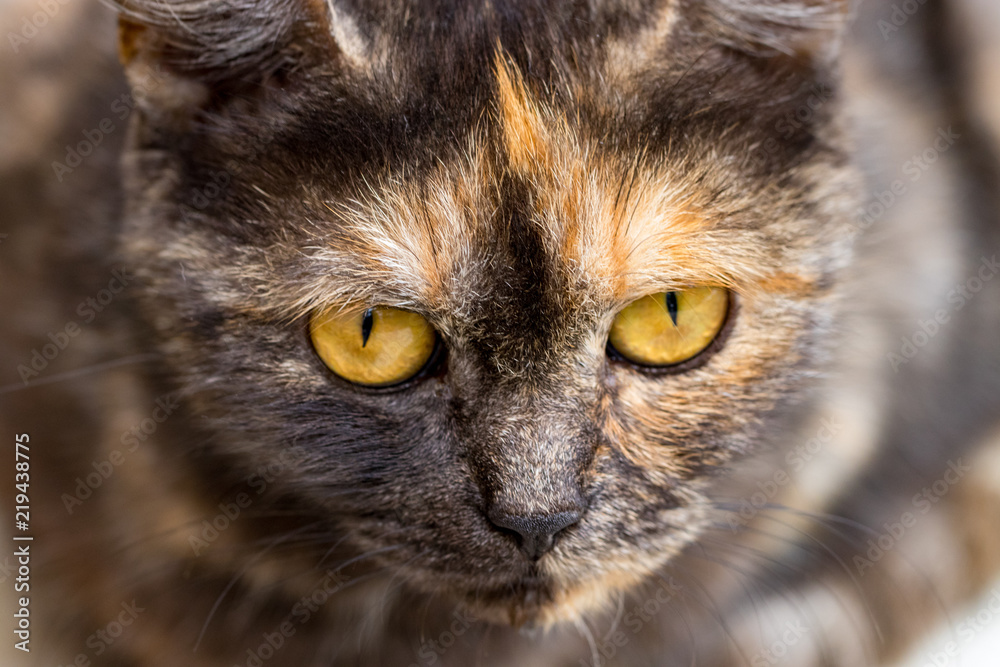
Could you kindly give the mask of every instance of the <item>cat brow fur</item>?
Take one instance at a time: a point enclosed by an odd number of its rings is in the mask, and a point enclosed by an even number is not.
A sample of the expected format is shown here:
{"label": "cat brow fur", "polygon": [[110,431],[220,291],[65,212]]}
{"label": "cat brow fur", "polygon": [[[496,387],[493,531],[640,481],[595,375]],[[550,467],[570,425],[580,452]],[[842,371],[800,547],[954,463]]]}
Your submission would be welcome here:
{"label": "cat brow fur", "polygon": [[[594,298],[618,308],[646,293],[703,285],[727,287],[748,297],[762,290],[809,296],[820,277],[806,263],[794,277],[785,270],[791,258],[767,258],[767,249],[774,246],[765,231],[747,234],[748,221],[739,214],[751,204],[746,199],[720,200],[705,182],[723,182],[737,176],[720,167],[708,172],[700,164],[623,162],[589,147],[563,114],[531,97],[519,72],[496,52],[497,114],[510,167],[532,181],[540,192],[534,222],[544,234],[550,254],[578,284],[588,284]],[[262,307],[292,318],[304,315],[314,308],[342,308],[385,303],[402,307],[463,312],[450,296],[465,282],[463,274],[475,260],[470,241],[477,236],[476,219],[486,219],[488,228],[504,224],[489,217],[492,185],[503,179],[492,166],[490,142],[470,135],[465,152],[446,158],[422,183],[409,185],[387,174],[384,181],[368,184],[358,197],[346,202],[317,202],[316,210],[338,229],[337,242],[309,249],[313,277],[291,286],[276,277],[264,286]],[[796,215],[797,202],[778,189],[772,205],[786,215]]]}

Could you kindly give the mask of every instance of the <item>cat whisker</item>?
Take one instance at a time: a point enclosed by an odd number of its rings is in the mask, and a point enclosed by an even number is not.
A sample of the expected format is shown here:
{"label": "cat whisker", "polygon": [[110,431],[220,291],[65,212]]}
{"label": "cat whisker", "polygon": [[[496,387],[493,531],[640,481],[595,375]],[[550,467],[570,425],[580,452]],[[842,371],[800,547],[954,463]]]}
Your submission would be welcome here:
{"label": "cat whisker", "polygon": [[[760,578],[727,560],[711,558],[705,555],[697,557],[706,559],[738,574],[741,580],[748,580],[768,589],[771,593],[778,596],[795,608],[801,617],[810,619],[809,628],[823,628],[811,607],[806,604],[805,608],[796,601],[796,590],[790,590],[788,586],[777,587],[769,582],[773,579],[780,581],[787,581],[780,574],[774,577],[775,571],[767,565],[760,566],[766,573],[773,576]],[[756,557],[764,556],[758,550],[730,542],[707,540],[707,545],[712,545],[719,549],[726,549],[737,552],[748,553]],[[806,575],[806,570],[787,563],[764,557],[768,562],[799,575]],[[818,651],[824,656],[833,654],[824,635],[820,634],[817,644]],[[824,585],[826,589],[838,602],[843,610],[848,611],[848,607],[840,600],[832,586]],[[758,619],[761,615],[753,595],[747,590],[747,598],[754,607]],[[764,638],[763,628],[759,628],[760,636]],[[803,597],[803,603],[807,600]]]}
{"label": "cat whisker", "polygon": [[[776,517],[762,512],[761,519],[772,521],[790,530],[803,538],[806,542],[783,539],[787,542],[805,550],[807,544],[811,543],[819,547],[822,552],[835,561],[839,569],[847,576],[858,595],[858,599],[862,601],[869,619],[871,626],[880,642],[884,641],[881,628],[865,594],[864,590],[851,569],[838,553],[818,538],[787,522],[782,521]],[[844,538],[843,534],[831,526],[827,526],[837,537]],[[861,524],[850,522],[854,528],[864,528]],[[775,537],[772,533],[762,532],[766,536]],[[777,506],[771,509],[786,509]],[[826,515],[824,519],[830,519],[830,515]]]}
{"label": "cat whisker", "polygon": [[289,538],[291,534],[284,534],[276,537],[270,545],[253,556],[245,563],[242,569],[234,573],[230,581],[219,595],[209,612],[204,622],[201,630],[191,651],[196,653],[200,646],[209,625],[223,601],[230,591],[254,563],[258,561],[274,547],[282,541]]}
{"label": "cat whisker", "polygon": [[494,628],[493,624],[487,624],[481,636],[481,640],[476,650],[477,664],[481,666],[486,664],[487,651]]}
{"label": "cat whisker", "polygon": [[[877,535],[877,532],[864,524],[844,516],[792,507],[778,503],[765,503],[757,510],[762,513],[768,511],[789,513],[808,520],[830,526],[834,524],[852,528],[869,536]],[[737,505],[724,502],[717,501],[710,504],[713,508],[722,510],[727,512],[738,513],[740,509]]]}
{"label": "cat whisker", "polygon": [[[725,616],[719,609],[708,590],[694,577],[686,576],[685,581],[694,589],[702,594],[706,601],[701,601],[695,598],[684,595],[685,599],[690,600],[702,608],[721,630],[729,642],[735,649],[744,663],[749,664],[749,661],[740,644],[733,635]],[[680,569],[675,566],[672,570],[682,576]]]}
{"label": "cat whisker", "polygon": [[580,634],[586,641],[591,654],[591,664],[595,667],[599,667],[603,664],[596,640],[591,630],[583,618],[578,617],[573,620],[573,624]]}
{"label": "cat whisker", "polygon": [[0,395],[26,390],[41,386],[72,380],[89,375],[120,367],[134,365],[162,359],[162,355],[155,353],[144,353],[111,360],[52,375],[39,380],[33,380],[26,384],[22,383],[12,384],[0,387]]}
{"label": "cat whisker", "polygon": [[618,627],[624,616],[624,610],[625,596],[624,592],[619,591],[617,596],[618,600],[617,605],[616,612],[614,617],[607,632],[605,633],[603,641],[604,643],[608,642]]}

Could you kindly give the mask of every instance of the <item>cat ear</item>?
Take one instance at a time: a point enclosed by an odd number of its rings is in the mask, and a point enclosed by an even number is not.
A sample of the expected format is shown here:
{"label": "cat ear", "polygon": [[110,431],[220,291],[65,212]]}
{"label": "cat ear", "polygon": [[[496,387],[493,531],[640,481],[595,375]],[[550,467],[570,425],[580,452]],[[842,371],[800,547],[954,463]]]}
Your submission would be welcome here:
{"label": "cat ear", "polygon": [[786,56],[810,61],[816,64],[830,62],[837,57],[851,14],[852,0],[705,0],[702,5],[703,28],[729,47],[755,55],[768,56]]}
{"label": "cat ear", "polygon": [[365,41],[349,17],[336,9],[332,0],[116,0],[120,12],[118,50],[120,60],[133,87],[141,86],[145,94],[140,103],[165,110],[185,106],[206,104],[217,94],[249,96],[269,84],[282,85],[319,67],[332,68],[356,65],[367,57]]}

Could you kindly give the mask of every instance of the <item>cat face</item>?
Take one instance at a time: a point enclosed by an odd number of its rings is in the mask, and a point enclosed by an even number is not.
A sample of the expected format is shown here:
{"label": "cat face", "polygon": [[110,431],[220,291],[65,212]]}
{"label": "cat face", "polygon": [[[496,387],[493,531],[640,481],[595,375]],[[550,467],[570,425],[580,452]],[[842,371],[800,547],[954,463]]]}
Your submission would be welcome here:
{"label": "cat face", "polygon": [[[318,554],[337,543],[422,590],[445,594],[495,621],[548,623],[573,617],[648,577],[697,536],[711,516],[704,482],[750,449],[767,418],[812,368],[835,294],[834,273],[846,262],[844,223],[853,206],[853,184],[833,115],[830,71],[815,31],[721,3],[580,7],[541,3],[413,10],[267,3],[252,32],[225,59],[157,15],[139,13],[122,24],[122,55],[132,79],[152,73],[162,82],[147,96],[132,129],[125,249],[146,287],[142,307],[154,340],[206,435],[191,447],[222,462],[232,485],[265,461],[279,471],[273,502],[318,519],[329,533]],[[388,382],[354,383],[322,354],[313,322],[324,313],[365,313],[412,312],[430,333],[419,364]],[[719,324],[690,357],[658,368],[634,362],[608,346],[609,334],[622,310],[649,295],[686,294],[708,287],[724,296]],[[365,342],[389,325],[359,314]],[[229,18],[192,15],[185,18],[218,28]],[[837,2],[810,14],[840,16]]]}

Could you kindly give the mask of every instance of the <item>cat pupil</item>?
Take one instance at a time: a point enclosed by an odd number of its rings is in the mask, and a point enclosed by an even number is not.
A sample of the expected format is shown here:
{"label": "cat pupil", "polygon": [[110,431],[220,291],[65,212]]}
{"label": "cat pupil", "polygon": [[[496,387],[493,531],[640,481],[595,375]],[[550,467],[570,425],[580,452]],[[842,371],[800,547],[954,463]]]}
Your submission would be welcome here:
{"label": "cat pupil", "polygon": [[374,322],[373,321],[373,309],[370,308],[365,311],[362,321],[361,329],[362,331],[362,347],[365,347],[370,337]]}
{"label": "cat pupil", "polygon": [[668,313],[675,327],[677,326],[678,312],[678,301],[676,292],[672,291],[666,293],[665,301]]}

